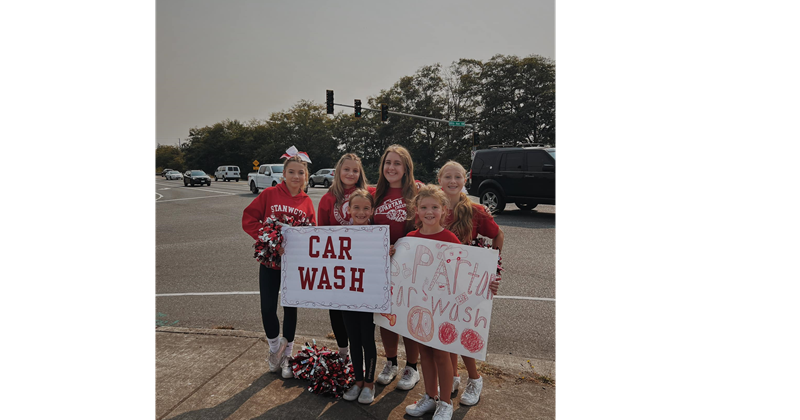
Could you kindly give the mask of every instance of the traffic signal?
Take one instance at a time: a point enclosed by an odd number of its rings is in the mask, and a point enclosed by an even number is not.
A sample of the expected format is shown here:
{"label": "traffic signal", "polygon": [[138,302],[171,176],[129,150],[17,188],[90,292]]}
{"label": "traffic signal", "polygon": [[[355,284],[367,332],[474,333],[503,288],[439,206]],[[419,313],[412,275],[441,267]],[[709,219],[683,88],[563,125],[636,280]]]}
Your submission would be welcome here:
{"label": "traffic signal", "polygon": [[362,113],[361,104],[361,100],[356,99],[354,100],[355,110],[355,116],[356,118],[360,118]]}
{"label": "traffic signal", "polygon": [[386,104],[381,104],[381,121],[383,122],[387,121],[389,116],[388,109],[388,105]]}
{"label": "traffic signal", "polygon": [[332,114],[334,113],[333,102],[333,96],[334,94],[333,90],[326,90],[326,96],[327,114]]}

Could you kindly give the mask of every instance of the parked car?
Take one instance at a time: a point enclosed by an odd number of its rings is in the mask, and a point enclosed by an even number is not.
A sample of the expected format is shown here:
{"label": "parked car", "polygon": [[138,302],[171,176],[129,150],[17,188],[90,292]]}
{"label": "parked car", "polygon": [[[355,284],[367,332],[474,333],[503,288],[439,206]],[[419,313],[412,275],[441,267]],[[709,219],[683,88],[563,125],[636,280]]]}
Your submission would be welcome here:
{"label": "parked car", "polygon": [[234,179],[238,182],[240,178],[240,172],[238,166],[226,166],[228,165],[218,167],[214,175],[216,181],[228,181]]}
{"label": "parked car", "polygon": [[309,182],[309,186],[313,187],[318,184],[322,184],[324,188],[329,188],[333,181],[335,174],[335,168],[328,168],[326,169],[322,169],[318,171],[314,174],[310,176]]}
{"label": "parked car", "polygon": [[173,169],[167,168],[162,170],[161,175],[162,177],[166,177],[165,176],[169,171],[173,171]]}
{"label": "parked car", "polygon": [[479,197],[480,202],[493,214],[501,213],[508,202],[514,202],[521,211],[528,211],[540,204],[555,204],[555,148],[539,147],[504,147],[500,146],[476,151],[469,174],[469,194]]}
{"label": "parked car", "polygon": [[199,184],[201,185],[205,184],[209,186],[211,185],[211,179],[204,171],[200,170],[188,170],[183,175],[184,186]]}
{"label": "parked car", "polygon": [[167,172],[165,176],[167,180],[179,180],[183,179],[183,177],[181,173],[175,170],[169,170],[171,171]]}

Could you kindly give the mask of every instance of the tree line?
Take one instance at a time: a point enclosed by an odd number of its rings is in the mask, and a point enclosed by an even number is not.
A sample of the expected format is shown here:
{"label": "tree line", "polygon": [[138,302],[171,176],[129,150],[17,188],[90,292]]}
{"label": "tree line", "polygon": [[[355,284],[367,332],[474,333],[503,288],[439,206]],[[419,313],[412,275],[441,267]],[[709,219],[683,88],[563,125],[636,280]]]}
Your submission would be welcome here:
{"label": "tree line", "polygon": [[403,77],[388,89],[368,98],[366,107],[378,110],[383,102],[393,111],[472,124],[473,128],[451,127],[444,123],[390,114],[387,122],[382,122],[379,112],[364,111],[361,118],[355,118],[351,107],[330,116],[326,113],[325,104],[302,99],[289,110],[274,113],[266,120],[254,119],[250,121],[226,120],[205,127],[189,129],[189,139],[178,147],[159,145],[156,150],[156,169],[169,168],[178,170],[201,169],[211,174],[220,165],[237,165],[245,178],[255,159],[262,163],[277,163],[287,147],[292,145],[308,153],[313,162],[309,167],[312,173],[319,169],[333,167],[344,152],[352,152],[361,156],[368,181],[375,183],[377,179],[380,158],[385,148],[392,144],[400,144],[409,150],[414,160],[416,178],[426,182],[435,182],[435,170],[452,158],[469,169],[473,144],[478,150],[496,144],[518,145],[525,143],[542,143],[555,146],[555,62],[539,55],[524,57],[497,55],[485,62],[472,59],[461,59],[446,67],[436,64],[422,67],[411,76]]}

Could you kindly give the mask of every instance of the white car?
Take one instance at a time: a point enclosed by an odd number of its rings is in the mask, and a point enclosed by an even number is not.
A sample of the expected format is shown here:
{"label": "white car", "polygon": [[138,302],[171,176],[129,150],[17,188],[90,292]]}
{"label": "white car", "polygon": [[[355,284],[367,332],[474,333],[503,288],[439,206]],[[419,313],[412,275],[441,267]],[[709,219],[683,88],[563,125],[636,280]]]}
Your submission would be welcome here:
{"label": "white car", "polygon": [[183,178],[182,174],[179,172],[175,170],[171,170],[165,174],[166,180],[182,180]]}

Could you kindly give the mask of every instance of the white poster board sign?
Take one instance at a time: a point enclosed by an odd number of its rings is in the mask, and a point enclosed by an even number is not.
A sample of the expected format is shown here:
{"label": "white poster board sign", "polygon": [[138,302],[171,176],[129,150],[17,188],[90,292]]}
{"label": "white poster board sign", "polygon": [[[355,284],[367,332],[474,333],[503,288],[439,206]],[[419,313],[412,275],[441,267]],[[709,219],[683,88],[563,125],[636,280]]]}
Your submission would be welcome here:
{"label": "white poster board sign", "polygon": [[389,239],[389,227],[384,225],[368,226],[323,226],[283,227],[284,251],[281,261],[281,305],[291,307],[334,309],[367,312],[387,312],[391,309]]}
{"label": "white poster board sign", "polygon": [[376,313],[374,319],[376,324],[427,346],[485,361],[492,307],[492,295],[488,287],[489,282],[495,280],[499,254],[496,250],[410,237],[397,240],[391,263],[392,295],[392,313]]}

